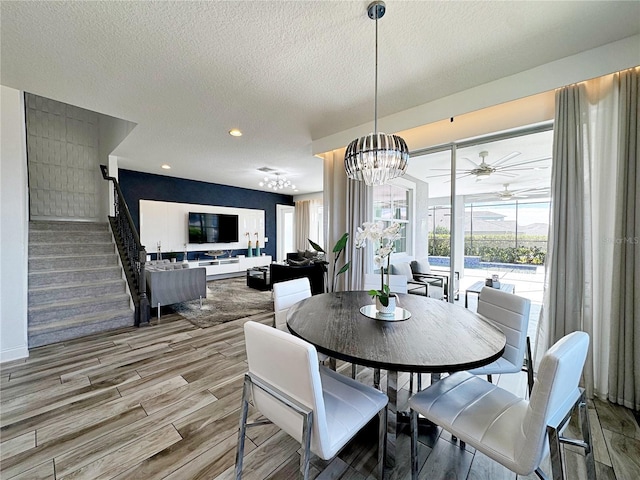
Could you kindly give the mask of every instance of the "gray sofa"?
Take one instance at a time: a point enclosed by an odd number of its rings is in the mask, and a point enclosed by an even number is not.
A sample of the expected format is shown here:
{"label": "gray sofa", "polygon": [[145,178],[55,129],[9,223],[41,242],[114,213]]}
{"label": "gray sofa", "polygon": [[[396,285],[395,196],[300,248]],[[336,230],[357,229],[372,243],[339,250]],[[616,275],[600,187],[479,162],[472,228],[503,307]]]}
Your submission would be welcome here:
{"label": "gray sofa", "polygon": [[[189,269],[187,264],[169,262],[169,260],[161,260],[159,261],[150,261],[146,263],[145,273],[147,289],[147,293],[151,307],[158,307],[191,300],[206,298],[206,269],[202,267]],[[160,314],[160,308],[158,308],[158,318]]]}

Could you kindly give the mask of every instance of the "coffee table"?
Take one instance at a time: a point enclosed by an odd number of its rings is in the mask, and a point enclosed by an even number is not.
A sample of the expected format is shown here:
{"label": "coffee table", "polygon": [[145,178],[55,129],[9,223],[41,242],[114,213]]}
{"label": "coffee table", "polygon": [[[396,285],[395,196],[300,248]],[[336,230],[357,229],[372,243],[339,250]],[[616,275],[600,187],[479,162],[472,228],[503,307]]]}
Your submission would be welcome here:
{"label": "coffee table", "polygon": [[264,291],[271,288],[270,276],[269,267],[254,267],[247,270],[247,286],[256,289]]}
{"label": "coffee table", "polygon": [[[482,289],[486,286],[484,281],[478,281],[466,288],[465,295],[465,308],[468,308],[468,293],[474,293],[479,296]],[[508,293],[515,294],[515,285],[511,284],[504,283],[500,283],[500,290]]]}

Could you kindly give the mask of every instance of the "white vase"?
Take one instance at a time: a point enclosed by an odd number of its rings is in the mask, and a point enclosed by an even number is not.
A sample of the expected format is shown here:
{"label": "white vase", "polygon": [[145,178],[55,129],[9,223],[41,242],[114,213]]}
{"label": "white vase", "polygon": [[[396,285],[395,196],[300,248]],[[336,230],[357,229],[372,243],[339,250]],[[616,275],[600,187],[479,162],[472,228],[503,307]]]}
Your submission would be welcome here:
{"label": "white vase", "polygon": [[392,315],[395,313],[396,303],[396,299],[394,295],[389,298],[388,306],[383,306],[380,301],[379,297],[376,297],[376,309],[380,315]]}

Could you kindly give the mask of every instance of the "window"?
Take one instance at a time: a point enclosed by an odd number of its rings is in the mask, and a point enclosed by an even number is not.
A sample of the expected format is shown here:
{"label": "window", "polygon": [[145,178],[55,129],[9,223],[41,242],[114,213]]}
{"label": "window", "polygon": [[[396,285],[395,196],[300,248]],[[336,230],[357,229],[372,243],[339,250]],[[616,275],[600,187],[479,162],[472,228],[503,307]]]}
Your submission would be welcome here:
{"label": "window", "polygon": [[411,203],[411,196],[412,190],[407,187],[398,185],[389,184],[381,186],[375,186],[373,189],[373,203],[374,221],[382,221],[386,228],[393,220],[401,224],[400,233],[402,237],[395,242],[395,249],[396,253],[409,253],[411,233],[410,228],[410,222],[412,214]]}

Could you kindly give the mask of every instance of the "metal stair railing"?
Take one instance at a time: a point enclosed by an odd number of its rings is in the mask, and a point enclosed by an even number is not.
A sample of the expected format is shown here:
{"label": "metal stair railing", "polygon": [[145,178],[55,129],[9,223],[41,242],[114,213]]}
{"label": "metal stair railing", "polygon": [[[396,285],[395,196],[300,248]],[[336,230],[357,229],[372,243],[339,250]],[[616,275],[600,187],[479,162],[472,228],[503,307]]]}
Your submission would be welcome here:
{"label": "metal stair railing", "polygon": [[104,179],[113,182],[114,190],[114,216],[108,216],[112,228],[129,287],[135,307],[135,326],[149,326],[150,314],[150,307],[146,291],[145,269],[146,255],[146,249],[141,242],[118,182],[116,178],[109,176],[107,165],[99,165]]}

